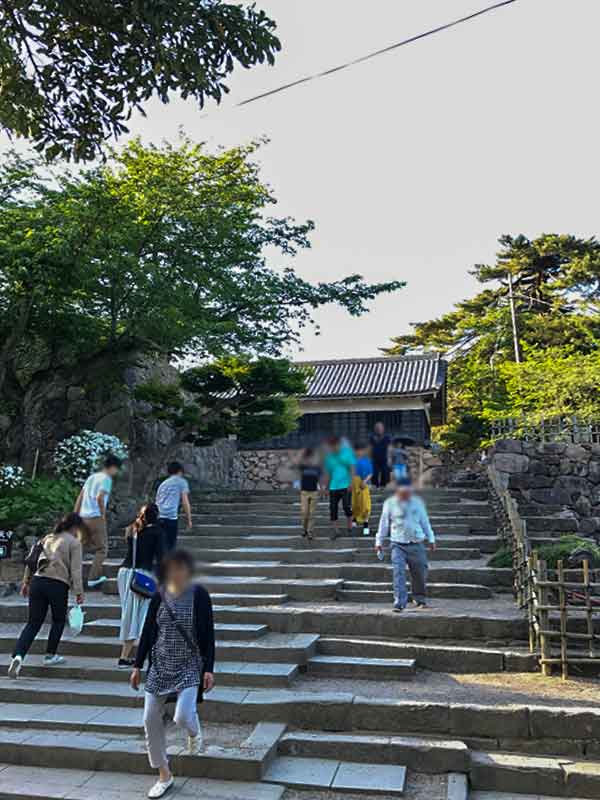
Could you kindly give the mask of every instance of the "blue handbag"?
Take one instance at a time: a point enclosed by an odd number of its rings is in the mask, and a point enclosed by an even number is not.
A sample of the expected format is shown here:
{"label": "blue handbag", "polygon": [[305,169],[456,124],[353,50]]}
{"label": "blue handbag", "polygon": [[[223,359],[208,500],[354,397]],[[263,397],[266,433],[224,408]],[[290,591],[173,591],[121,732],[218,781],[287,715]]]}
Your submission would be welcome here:
{"label": "blue handbag", "polygon": [[137,542],[137,532],[133,534],[133,553],[132,564],[133,574],[130,583],[130,587],[131,591],[140,596],[146,598],[151,598],[157,591],[157,583],[155,579],[144,572],[136,570]]}

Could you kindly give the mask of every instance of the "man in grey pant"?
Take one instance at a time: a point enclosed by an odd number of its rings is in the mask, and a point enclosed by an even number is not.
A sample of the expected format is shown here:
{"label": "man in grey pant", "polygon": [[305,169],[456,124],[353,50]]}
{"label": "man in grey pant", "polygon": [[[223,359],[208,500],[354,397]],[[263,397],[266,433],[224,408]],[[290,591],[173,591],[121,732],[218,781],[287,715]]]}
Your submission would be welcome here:
{"label": "man in grey pant", "polygon": [[412,596],[418,608],[426,607],[428,561],[427,548],[431,551],[435,550],[435,536],[431,526],[425,505],[421,498],[415,496],[409,479],[405,478],[398,481],[395,494],[385,501],[380,520],[375,545],[378,554],[382,553],[385,540],[389,538],[391,542],[391,557],[393,569],[394,611],[399,613],[403,611],[408,602],[408,594],[406,584],[406,567],[408,566],[411,577]]}

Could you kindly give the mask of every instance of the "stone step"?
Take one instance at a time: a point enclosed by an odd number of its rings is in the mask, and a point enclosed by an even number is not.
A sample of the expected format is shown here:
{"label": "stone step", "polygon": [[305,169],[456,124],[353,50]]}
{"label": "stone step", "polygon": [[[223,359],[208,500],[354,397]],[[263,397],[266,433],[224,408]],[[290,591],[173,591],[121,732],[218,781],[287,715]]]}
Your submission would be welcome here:
{"label": "stone step", "polygon": [[[118,769],[135,774],[145,775],[154,773],[149,766],[144,737],[129,737],[123,741],[107,735],[84,735],[63,731],[59,738],[54,730],[36,731],[26,730],[0,730],[0,763],[32,767],[48,767],[69,769],[76,763],[78,770],[93,771],[111,771]],[[260,781],[263,775],[265,756],[264,749],[248,747],[209,748],[203,753],[192,756],[188,755],[183,747],[178,746],[171,758],[174,773],[182,778],[189,777],[209,777],[214,779],[246,781]],[[4,782],[0,771],[0,793],[4,788]]]}
{"label": "stone step", "polygon": [[[337,591],[337,596],[340,600],[364,603],[392,603],[394,598],[391,584],[383,584],[371,582],[345,581]],[[429,583],[427,589],[428,596],[434,598],[447,598],[486,599],[494,595],[489,587],[472,584]]]}
{"label": "stone step", "polygon": [[[292,535],[299,532],[299,524],[297,520],[290,520],[288,525],[272,525],[198,524],[194,525],[192,535],[196,536],[281,536]],[[467,524],[460,520],[455,520],[442,526],[433,526],[438,535],[453,535],[466,536],[471,535],[496,536],[497,530],[495,524],[484,526]],[[313,533],[316,538],[329,538],[332,533],[331,523],[315,525]],[[339,536],[348,537],[345,520],[340,517]],[[356,536],[360,535],[359,529],[355,528]],[[182,530],[182,536],[186,534]]]}
{"label": "stone step", "polygon": [[[269,631],[268,625],[261,624],[231,624],[215,623],[215,635],[218,642],[233,640],[237,642],[242,641],[251,641],[265,636]],[[112,636],[117,637],[119,633],[120,624],[117,619],[100,619],[85,622],[84,634],[88,636],[110,637]]]}
{"label": "stone step", "polygon": [[[468,800],[553,800],[555,799],[548,795],[539,795],[508,793],[492,791],[477,791],[469,793]],[[571,800],[584,800],[584,798],[571,798]]]}
{"label": "stone step", "polygon": [[[256,641],[216,641],[216,658],[219,665],[229,661],[243,661],[257,664],[279,662],[300,665],[304,665],[316,652],[318,634],[307,634],[299,633],[283,634],[271,633]],[[83,635],[72,639],[65,638],[61,643],[61,654],[70,657],[88,656],[116,660],[120,651],[120,643],[114,634],[118,633],[118,624],[116,620],[112,629],[106,620],[101,629],[110,631],[107,637],[96,634],[89,635],[94,629],[94,623],[86,624]],[[0,637],[0,653],[11,653],[15,639],[14,635],[2,633]],[[38,637],[32,645],[31,653],[44,654],[46,645],[44,637]]]}
{"label": "stone step", "polygon": [[462,643],[442,644],[428,644],[424,642],[400,642],[346,637],[334,638],[321,636],[317,643],[317,653],[321,655],[394,659],[415,659],[418,668],[439,672],[475,674],[479,673],[522,672],[537,672],[537,658],[526,650],[493,648],[466,645]]}
{"label": "stone step", "polygon": [[[209,502],[213,500],[220,502],[260,502],[266,499],[270,502],[298,502],[299,489],[289,488],[281,490],[226,490],[200,491],[196,489],[191,489],[190,498],[198,502]],[[419,494],[428,502],[435,500],[468,500],[485,501],[490,498],[486,488],[457,487],[455,488],[445,487],[443,488],[425,488],[419,490]],[[393,494],[391,489],[374,489],[371,494],[376,498],[385,498]]]}
{"label": "stone step", "polygon": [[[50,677],[67,681],[80,678],[91,684],[96,681],[128,682],[129,670],[118,669],[115,659],[94,657],[70,656],[63,663],[50,667],[43,665],[43,655],[30,654],[23,665],[20,679],[24,684],[31,678],[45,679]],[[220,660],[217,667],[218,679],[221,685],[231,686],[280,688],[290,686],[298,674],[298,664],[271,662],[265,663],[226,661]],[[0,658],[0,669],[5,673],[11,658],[5,655]]]}
{"label": "stone step", "polygon": [[[274,513],[255,514],[224,512],[220,514],[206,514],[196,515],[194,519],[194,528],[205,526],[234,526],[238,528],[258,527],[262,526],[271,527],[279,526],[284,527],[298,525],[299,513],[287,514],[283,515]],[[432,526],[436,529],[444,529],[451,526],[460,525],[465,525],[471,528],[490,528],[496,525],[493,515],[483,515],[464,517],[458,513],[441,515],[429,513]],[[317,529],[330,525],[329,514],[319,513],[315,517],[315,525]],[[376,522],[380,514],[372,511],[371,518]]]}
{"label": "stone step", "polygon": [[[302,564],[327,563],[350,563],[360,557],[368,557],[368,552],[354,548],[344,549],[318,549],[307,542],[305,546],[297,548],[267,547],[242,547],[227,549],[210,549],[200,546],[193,546],[189,548],[199,561],[207,563],[242,560],[247,561],[264,561],[269,560],[284,563]],[[481,551],[477,548],[448,548],[439,545],[435,551],[429,554],[430,561],[461,561],[481,558]],[[371,549],[371,557],[375,560],[374,545]]]}
{"label": "stone step", "polygon": [[[233,513],[242,515],[247,513],[256,514],[291,515],[300,513],[300,501],[297,496],[295,502],[277,503],[236,503],[216,502],[204,503],[194,508],[192,515],[194,519],[208,513],[213,514],[226,514]],[[438,502],[427,503],[427,509],[430,514],[471,516],[491,515],[491,506],[486,502]],[[328,501],[324,500],[317,503],[317,513],[328,516],[329,510]],[[372,503],[373,512],[380,513],[383,506],[383,499],[374,499]]]}
{"label": "stone step", "polygon": [[[122,772],[31,766],[1,764],[0,769],[0,797],[4,800],[137,800],[146,796],[156,779],[155,775],[140,775]],[[174,790],[169,795],[188,800],[273,800],[282,800],[285,789],[280,785],[257,782],[242,782],[231,780],[199,779],[183,777],[178,773]]]}
{"label": "stone step", "polygon": [[528,794],[536,796],[547,795],[551,797],[592,798],[596,800],[600,795],[600,763],[591,761],[577,761],[563,757],[547,758],[507,753],[474,752],[471,756],[470,780],[472,788],[476,790],[492,790],[518,796]]}
{"label": "stone step", "polygon": [[415,659],[383,659],[379,658],[323,655],[312,656],[308,663],[308,672],[316,675],[340,677],[358,679],[381,680],[409,680],[414,678],[416,671]]}
{"label": "stone step", "polygon": [[[365,580],[390,583],[392,579],[392,569],[389,562],[381,563],[374,558],[367,562],[362,560],[365,556],[361,554],[361,561],[349,564],[318,564],[300,565],[282,564],[278,561],[246,562],[239,560],[229,560],[225,562],[216,562],[203,565],[203,572],[211,575],[228,576],[261,576],[282,579],[322,579]],[[463,566],[443,565],[442,561],[429,567],[429,579],[434,582],[477,584],[496,588],[503,587],[508,589],[512,588],[512,570],[492,568],[481,564]]]}
{"label": "stone step", "polygon": [[406,768],[402,766],[346,762],[333,759],[322,759],[282,756],[276,758],[267,768],[263,778],[265,782],[281,784],[291,788],[311,790],[329,790],[335,794],[346,793],[361,793],[380,794],[388,796],[403,796],[406,779]]}
{"label": "stone step", "polygon": [[[280,593],[264,593],[246,594],[235,592],[228,593],[222,592],[220,593],[211,593],[212,602],[214,607],[223,606],[256,606],[279,605],[288,602],[289,598],[286,594]],[[106,595],[118,595],[118,588],[116,579],[108,579],[102,586],[102,592]]]}
{"label": "stone step", "polygon": [[313,758],[334,758],[342,753],[352,762],[402,764],[419,773],[440,774],[454,771],[459,772],[467,772],[469,765],[469,749],[462,741],[437,738],[404,737],[381,734],[368,735],[364,734],[340,734],[328,732],[295,730],[284,734],[278,744],[278,754],[283,755]]}

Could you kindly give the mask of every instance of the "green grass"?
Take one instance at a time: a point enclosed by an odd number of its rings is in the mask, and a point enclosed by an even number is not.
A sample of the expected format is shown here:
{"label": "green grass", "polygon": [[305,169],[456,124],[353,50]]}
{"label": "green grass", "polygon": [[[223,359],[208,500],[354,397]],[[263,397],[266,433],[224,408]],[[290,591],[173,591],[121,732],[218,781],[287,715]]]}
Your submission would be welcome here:
{"label": "green grass", "polygon": [[[548,568],[555,569],[560,560],[566,561],[573,552],[580,548],[585,548],[591,552],[593,556],[590,567],[600,567],[600,547],[575,535],[568,535],[560,538],[554,542],[535,548],[540,559],[546,561]],[[512,549],[508,547],[502,547],[488,560],[488,566],[498,568],[512,568]]]}

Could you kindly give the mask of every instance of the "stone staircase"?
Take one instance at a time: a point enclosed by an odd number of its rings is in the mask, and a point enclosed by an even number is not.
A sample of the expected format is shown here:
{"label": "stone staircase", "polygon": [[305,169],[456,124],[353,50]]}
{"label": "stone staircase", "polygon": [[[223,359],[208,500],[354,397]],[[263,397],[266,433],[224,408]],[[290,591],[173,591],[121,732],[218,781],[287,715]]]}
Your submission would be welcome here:
{"label": "stone staircase", "polygon": [[[279,800],[298,790],[313,798],[358,793],[435,800],[466,800],[469,789],[474,800],[506,800],[523,796],[600,798],[600,703],[568,703],[561,698],[557,680],[555,699],[501,689],[512,680],[541,679],[527,648],[527,626],[512,600],[510,571],[485,566],[499,543],[485,488],[470,485],[424,493],[439,543],[430,565],[430,609],[392,614],[391,567],[374,558],[373,541],[358,529],[331,542],[325,502],[320,505],[314,541],[309,543],[299,535],[297,493],[198,492],[193,495],[194,529],[181,532],[180,543],[196,553],[204,582],[213,597],[217,627],[217,685],[201,708],[208,750],[196,758],[184,754],[181,741],[172,738],[173,767],[179,779],[177,796]],[[18,681],[0,677],[0,798],[7,797],[127,797],[140,796],[151,782],[142,735],[142,696],[129,690],[126,673],[116,667],[119,610],[115,578],[120,560],[111,558],[104,592],[87,594],[85,629],[80,637],[62,641],[66,663],[49,669],[42,664],[45,641],[38,639]],[[0,605],[0,665],[6,667],[17,629],[27,615],[23,601],[6,599]],[[373,519],[377,520],[384,496],[375,493]],[[539,524],[540,538],[551,538],[557,531]]]}

